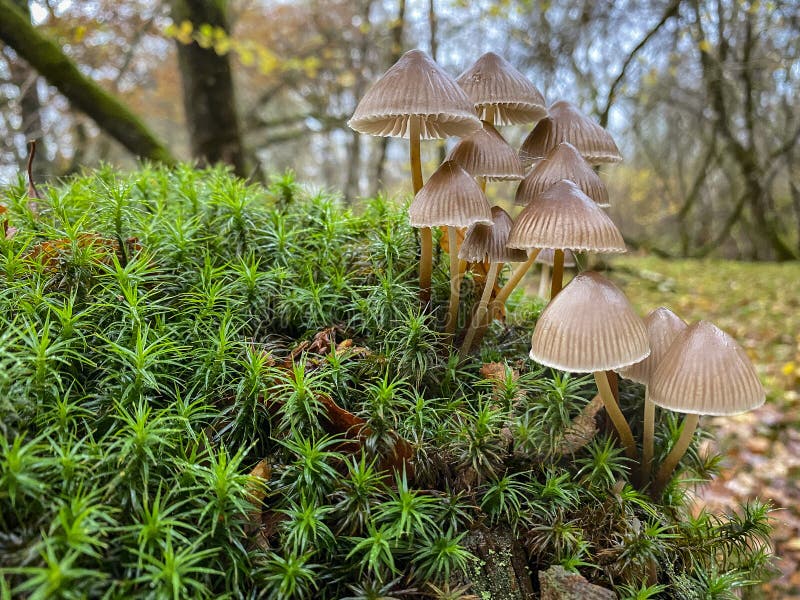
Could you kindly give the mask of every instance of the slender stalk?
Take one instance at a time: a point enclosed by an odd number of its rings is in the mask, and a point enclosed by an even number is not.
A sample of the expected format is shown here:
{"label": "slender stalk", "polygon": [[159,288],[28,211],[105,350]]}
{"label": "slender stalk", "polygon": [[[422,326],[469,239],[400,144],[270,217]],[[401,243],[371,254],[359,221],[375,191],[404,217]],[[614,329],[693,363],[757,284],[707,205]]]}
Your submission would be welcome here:
{"label": "slender stalk", "polygon": [[[419,295],[420,301],[425,307],[430,302],[430,292],[432,265],[432,233],[430,228],[420,228],[420,236],[421,254],[420,258],[419,281],[420,290]],[[415,196],[423,186],[420,152],[420,124],[419,117],[412,115],[409,119],[410,161],[413,189]]]}
{"label": "slender stalk", "polygon": [[625,446],[626,456],[632,459],[636,459],[637,455],[636,444],[631,430],[615,399],[604,371],[598,371],[593,373],[598,390],[604,404],[606,411],[619,435],[621,440]]}
{"label": "slender stalk", "polygon": [[485,107],[485,118],[484,120],[494,126],[495,122],[496,107],[493,105]]}
{"label": "slender stalk", "polygon": [[560,249],[555,249],[554,252],[553,269],[552,276],[550,301],[552,301],[562,289],[563,283],[564,255],[564,250]]}
{"label": "slender stalk", "polygon": [[644,413],[643,450],[641,465],[641,483],[643,486],[647,484],[651,473],[651,463],[653,458],[654,448],[655,407],[655,405],[649,398],[649,392],[647,388],[645,390]]}
{"label": "slender stalk", "polygon": [[517,266],[506,283],[498,293],[495,299],[495,303],[504,303],[508,298],[533,264],[540,251],[539,249],[532,249],[528,257],[528,260]]}
{"label": "slender stalk", "polygon": [[481,189],[485,194],[486,191],[486,178],[482,176],[478,176],[477,178],[479,185]]}
{"label": "slender stalk", "polygon": [[695,414],[687,414],[684,420],[683,428],[677,441],[657,472],[653,488],[654,492],[660,494],[683,456],[691,443],[695,431],[699,422],[699,415]]}
{"label": "slender stalk", "polygon": [[498,311],[498,307],[502,306],[530,268],[534,262],[540,251],[539,249],[532,249],[527,261],[518,265],[504,286],[501,288],[484,317],[483,322],[478,323],[478,329],[474,343],[476,345],[480,343],[493,317]]}
{"label": "slender stalk", "polygon": [[479,323],[482,323],[488,310],[488,305],[501,263],[496,263],[492,262],[486,277],[485,285],[475,313],[459,352],[460,359],[463,359],[469,353],[478,328]]}
{"label": "slender stalk", "polygon": [[457,238],[457,231],[455,227],[447,226],[448,238],[448,244],[450,259],[450,299],[445,328],[445,332],[452,335],[455,331],[457,321],[460,297],[460,277]]}
{"label": "slender stalk", "polygon": [[543,263],[542,265],[538,292],[538,296],[544,299],[547,299],[546,292],[547,294],[547,289],[550,285],[550,266]]}

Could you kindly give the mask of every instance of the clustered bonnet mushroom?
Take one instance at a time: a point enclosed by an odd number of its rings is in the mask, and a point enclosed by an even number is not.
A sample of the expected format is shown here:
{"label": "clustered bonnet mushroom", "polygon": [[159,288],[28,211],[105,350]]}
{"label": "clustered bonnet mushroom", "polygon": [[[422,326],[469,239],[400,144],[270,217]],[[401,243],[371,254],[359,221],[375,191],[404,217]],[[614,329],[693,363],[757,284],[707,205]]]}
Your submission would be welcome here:
{"label": "clustered bonnet mushroom", "polygon": [[[457,320],[461,271],[458,259],[474,262],[489,260],[488,276],[460,351],[462,359],[479,340],[490,322],[540,253],[552,253],[553,277],[550,302],[536,324],[531,341],[530,358],[544,365],[571,372],[592,372],[607,412],[630,458],[637,457],[637,444],[608,382],[608,370],[646,385],[641,470],[642,485],[647,485],[654,452],[655,406],[687,414],[680,436],[657,471],[651,492],[660,493],[689,446],[701,414],[726,415],[753,409],[765,402],[764,390],[746,354],[730,336],[704,320],[689,327],[666,308],[655,309],[642,321],[618,287],[598,273],[580,272],[560,293],[565,253],[572,251],[625,252],[625,244],[619,231],[601,207],[608,207],[608,191],[592,166],[623,159],[610,133],[565,100],[547,107],[539,90],[504,59],[490,51],[454,80],[423,52],[415,49],[407,53],[380,78],[360,101],[349,123],[354,130],[374,135],[409,137],[414,200],[408,210],[412,226],[421,227],[420,299],[429,303],[432,254],[431,226],[446,226],[450,257],[451,293],[445,331],[454,334]],[[514,221],[501,207],[490,208],[483,191],[486,179],[521,179],[514,202],[525,207]],[[419,139],[462,137],[424,187],[422,178]],[[516,154],[493,126],[537,122]],[[494,282],[504,262],[523,261],[491,301]],[[456,231],[464,226],[469,228],[459,251]],[[534,166],[524,179],[524,168]]]}

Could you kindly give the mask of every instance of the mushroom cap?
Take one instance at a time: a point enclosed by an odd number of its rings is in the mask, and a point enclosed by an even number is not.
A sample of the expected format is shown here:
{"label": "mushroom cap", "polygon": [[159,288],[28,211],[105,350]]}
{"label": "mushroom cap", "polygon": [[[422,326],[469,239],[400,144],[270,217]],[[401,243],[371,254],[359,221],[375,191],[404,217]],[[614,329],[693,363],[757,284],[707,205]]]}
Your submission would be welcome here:
{"label": "mushroom cap", "polygon": [[466,136],[480,128],[480,122],[471,102],[465,93],[452,78],[422,50],[411,50],[403,55],[363,96],[347,125],[359,132],[378,136],[409,137],[409,121],[411,116],[420,117],[420,136],[424,139],[442,138],[450,136]]}
{"label": "mushroom cap", "polygon": [[604,253],[623,253],[627,251],[621,234],[609,216],[571,181],[561,180],[531,200],[517,217],[507,243],[511,248],[543,248],[566,249]]}
{"label": "mushroom cap", "polygon": [[527,260],[527,253],[523,250],[507,248],[506,242],[513,223],[512,219],[505,210],[498,206],[493,206],[491,210],[493,225],[488,225],[477,223],[471,225],[467,231],[458,255],[462,259],[473,263],[487,259],[491,262],[522,262]]}
{"label": "mushroom cap", "polygon": [[598,124],[578,110],[575,106],[565,101],[557,101],[549,109],[549,117],[541,120],[523,142],[520,151],[520,157],[524,164],[529,164],[546,156],[549,151],[559,143],[565,141],[571,143],[590,164],[611,163],[622,161],[619,150],[610,134]]}
{"label": "mushroom cap", "polygon": [[517,153],[494,127],[487,122],[483,122],[483,127],[470,135],[461,139],[453,148],[448,155],[447,160],[453,160],[458,163],[469,173],[474,176],[481,176],[487,179],[497,180],[522,179],[525,174]]}
{"label": "mushroom cap", "polygon": [[644,318],[651,350],[650,355],[640,362],[619,370],[620,376],[648,386],[653,373],[663,359],[670,346],[677,336],[688,328],[687,324],[670,310],[663,306],[652,311]]}
{"label": "mushroom cap", "polygon": [[652,375],[648,389],[649,398],[658,406],[683,413],[723,416],[744,412],[761,406],[765,400],[765,393],[754,367],[742,347],[726,333],[708,321],[698,321],[676,337]]}
{"label": "mushroom cap", "polygon": [[530,358],[544,365],[571,372],[594,372],[619,368],[638,362],[647,356],[650,351],[646,327],[623,293],[605,277],[593,272],[584,272],[579,274],[553,299],[540,316],[533,333]]}
{"label": "mushroom cap", "polygon": [[[539,252],[534,262],[550,266],[553,266],[554,258],[554,249],[550,248],[542,248]],[[576,263],[574,255],[570,249],[564,249],[564,267],[575,267]]]}
{"label": "mushroom cap", "polygon": [[491,208],[485,195],[474,179],[463,168],[453,161],[445,161],[436,170],[416,195],[409,209],[410,224],[414,227],[430,227],[439,226],[468,227],[474,223],[492,224]]}
{"label": "mushroom cap", "polygon": [[487,107],[495,107],[495,120],[498,125],[505,125],[535,122],[547,116],[545,99],[536,87],[521,73],[502,57],[492,52],[488,52],[482,56],[455,80],[466,92],[481,117],[485,119]]}
{"label": "mushroom cap", "polygon": [[533,198],[558,181],[564,179],[574,182],[590,198],[603,207],[609,207],[608,192],[606,187],[600,178],[574,146],[567,142],[561,142],[547,153],[543,160],[539,161],[518,187],[516,194],[515,203],[524,206]]}

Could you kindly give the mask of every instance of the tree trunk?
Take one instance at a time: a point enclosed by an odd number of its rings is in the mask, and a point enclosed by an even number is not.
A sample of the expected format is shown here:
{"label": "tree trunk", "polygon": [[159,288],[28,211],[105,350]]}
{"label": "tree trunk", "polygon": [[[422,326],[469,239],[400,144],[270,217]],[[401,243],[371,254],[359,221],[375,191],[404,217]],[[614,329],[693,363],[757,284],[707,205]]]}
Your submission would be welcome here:
{"label": "tree trunk", "polygon": [[53,85],[77,108],[92,118],[98,126],[137,156],[161,162],[174,163],[174,159],[165,146],[131,110],[118,99],[81,73],[73,61],[64,54],[57,43],[43,35],[32,26],[28,17],[12,0],[0,0],[0,39],[9,46]]}
{"label": "tree trunk", "polygon": [[[401,57],[403,50],[403,37],[405,25],[406,0],[399,0],[397,17],[392,27],[391,34],[392,45],[389,60],[389,65],[393,65]],[[382,137],[379,142],[378,156],[375,162],[375,168],[372,180],[372,188],[370,192],[371,197],[377,195],[383,182],[384,173],[388,147],[389,137]]]}
{"label": "tree trunk", "polygon": [[[183,100],[187,127],[189,131],[192,155],[203,164],[225,163],[231,165],[237,175],[247,176],[237,112],[231,68],[228,56],[217,54],[213,48],[203,48],[196,41],[186,45],[178,41],[177,48],[183,91]],[[197,29],[204,24],[220,28],[229,34],[225,11],[225,0],[171,0],[171,15],[176,24],[187,20]]]}
{"label": "tree trunk", "polygon": [[[18,87],[20,96],[20,109],[22,121],[20,130],[27,140],[36,140],[40,159],[36,162],[41,165],[46,159],[47,154],[44,139],[40,111],[41,106],[37,88],[38,75],[34,69],[21,61],[10,61],[9,68],[11,81]],[[13,0],[20,10],[29,18],[30,12],[27,0]],[[20,159],[20,169],[25,165],[25,158],[23,155]]]}

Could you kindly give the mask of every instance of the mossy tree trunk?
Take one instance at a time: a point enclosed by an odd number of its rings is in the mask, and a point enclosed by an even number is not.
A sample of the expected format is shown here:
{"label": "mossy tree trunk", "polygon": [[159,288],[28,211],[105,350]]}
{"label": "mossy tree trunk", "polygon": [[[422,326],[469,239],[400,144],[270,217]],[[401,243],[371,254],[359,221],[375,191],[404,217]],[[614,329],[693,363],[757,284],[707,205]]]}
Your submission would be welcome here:
{"label": "mossy tree trunk", "polygon": [[168,149],[130,109],[118,99],[82,73],[71,59],[64,54],[57,43],[41,33],[30,22],[29,16],[23,12],[14,0],[0,0],[0,39],[5,43],[69,100],[72,105],[92,118],[99,127],[137,156],[160,162],[173,163],[174,159]]}
{"label": "mossy tree trunk", "polygon": [[[213,164],[221,162],[231,165],[238,175],[245,176],[246,170],[229,56],[216,53],[213,47],[203,48],[196,42],[185,44],[177,41],[177,49],[183,90],[184,108],[193,157],[203,163]],[[188,21],[192,23],[195,30],[204,25],[220,28],[230,35],[226,14],[226,2],[222,0],[171,0],[171,12],[173,20],[177,23]]]}

